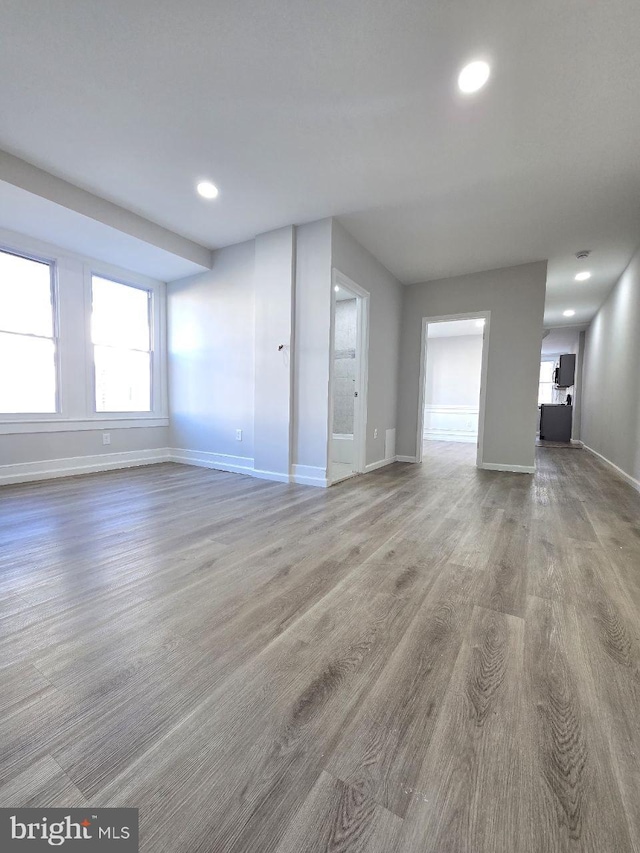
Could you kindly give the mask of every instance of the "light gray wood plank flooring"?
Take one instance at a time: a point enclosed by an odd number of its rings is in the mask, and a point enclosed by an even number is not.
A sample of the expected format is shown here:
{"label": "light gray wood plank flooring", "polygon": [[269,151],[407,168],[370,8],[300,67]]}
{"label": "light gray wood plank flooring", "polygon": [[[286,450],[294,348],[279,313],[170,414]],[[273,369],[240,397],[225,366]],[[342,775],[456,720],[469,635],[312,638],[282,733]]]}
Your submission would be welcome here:
{"label": "light gray wood plank flooring", "polygon": [[539,448],[535,476],[477,471],[469,445],[428,442],[423,466],[396,464],[323,491],[172,464],[3,488],[0,495],[0,806],[128,805],[140,808],[142,850],[157,853],[338,853],[503,853],[573,851],[640,853],[640,496],[585,451]]}

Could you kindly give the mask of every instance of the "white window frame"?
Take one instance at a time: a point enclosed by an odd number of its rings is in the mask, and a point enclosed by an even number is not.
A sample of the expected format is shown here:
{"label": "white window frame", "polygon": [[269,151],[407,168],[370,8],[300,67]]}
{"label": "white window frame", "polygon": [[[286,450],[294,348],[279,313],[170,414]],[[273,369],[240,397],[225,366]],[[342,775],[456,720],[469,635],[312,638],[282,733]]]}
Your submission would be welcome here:
{"label": "white window frame", "polygon": [[[59,303],[57,268],[56,258],[20,249],[0,243],[0,252],[47,265],[50,271],[50,288],[52,311],[52,325],[55,365],[55,412],[40,412],[0,413],[0,424],[8,423],[36,422],[46,419],[57,419],[61,417],[61,377]],[[50,340],[47,336],[30,336]],[[0,332],[9,334],[8,330],[0,328]],[[28,333],[15,333],[30,337]]]}
{"label": "white window frame", "polygon": [[[546,356],[541,356],[540,364],[547,362],[552,364],[555,366],[557,359],[555,356],[544,355]],[[539,378],[538,389],[538,399],[540,396],[540,385],[545,384],[550,384],[552,392],[552,399],[553,397],[553,392],[556,388],[555,384],[552,379],[551,383],[542,383]],[[538,401],[538,406],[542,405]]]}
{"label": "white window frame", "polygon": [[[110,275],[91,266],[88,276],[88,300],[87,298],[89,320],[88,341],[88,361],[90,368],[88,376],[89,384],[88,390],[92,416],[109,421],[136,418],[145,419],[159,417],[166,411],[166,395],[162,377],[162,361],[157,356],[157,351],[162,345],[162,330],[164,323],[162,299],[157,285]],[[91,335],[92,289],[93,276],[102,278],[111,282],[143,291],[150,295],[148,306],[150,339],[150,411],[96,412],[96,395],[94,346]]]}
{"label": "white window frame", "polygon": [[[58,412],[41,414],[0,414],[0,435],[27,433],[40,433],[147,427],[165,427],[169,425],[167,381],[166,284],[111,264],[82,256],[29,237],[0,229],[0,248],[10,253],[51,264],[54,276],[57,383]],[[152,292],[152,411],[146,412],[104,413],[95,411],[93,348],[91,337],[91,278],[92,274]]]}

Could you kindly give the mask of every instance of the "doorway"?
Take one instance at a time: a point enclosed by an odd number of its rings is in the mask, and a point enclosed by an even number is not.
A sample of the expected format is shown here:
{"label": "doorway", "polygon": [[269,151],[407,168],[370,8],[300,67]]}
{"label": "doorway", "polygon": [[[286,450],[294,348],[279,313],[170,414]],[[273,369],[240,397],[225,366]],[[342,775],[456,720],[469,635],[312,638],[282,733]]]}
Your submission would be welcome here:
{"label": "doorway", "polygon": [[461,448],[458,457],[471,460],[475,456],[476,465],[482,468],[483,452],[485,398],[490,312],[428,318],[423,320],[420,390],[417,445],[417,461],[422,462],[425,455],[459,445],[475,445],[476,453],[468,452]]}
{"label": "doorway", "polygon": [[332,280],[331,343],[328,466],[328,478],[330,485],[365,471],[366,433],[367,360],[369,294],[337,270],[333,270]]}

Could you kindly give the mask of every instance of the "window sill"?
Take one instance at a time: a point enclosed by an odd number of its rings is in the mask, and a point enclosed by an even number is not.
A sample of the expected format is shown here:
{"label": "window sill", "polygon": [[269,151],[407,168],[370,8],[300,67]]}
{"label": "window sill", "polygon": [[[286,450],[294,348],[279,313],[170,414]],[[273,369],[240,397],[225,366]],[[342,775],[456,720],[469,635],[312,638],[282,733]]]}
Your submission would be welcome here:
{"label": "window sill", "polygon": [[151,427],[169,427],[169,420],[167,416],[139,416],[121,416],[86,419],[74,419],[46,418],[17,421],[0,421],[0,435],[57,432],[69,432],[112,429]]}

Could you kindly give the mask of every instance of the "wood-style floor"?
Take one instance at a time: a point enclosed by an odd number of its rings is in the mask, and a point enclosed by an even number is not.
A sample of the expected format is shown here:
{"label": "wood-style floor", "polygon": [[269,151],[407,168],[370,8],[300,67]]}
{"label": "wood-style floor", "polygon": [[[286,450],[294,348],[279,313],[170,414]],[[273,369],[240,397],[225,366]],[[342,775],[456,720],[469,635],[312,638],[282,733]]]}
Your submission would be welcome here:
{"label": "wood-style floor", "polygon": [[0,806],[128,805],[140,808],[142,850],[157,853],[416,853],[593,851],[599,853],[640,852],[640,496],[586,452],[540,449],[536,476],[478,471],[473,465],[474,446],[429,442],[423,466],[397,464],[324,491],[172,464],[2,489],[0,493],[2,564],[0,576]]}

